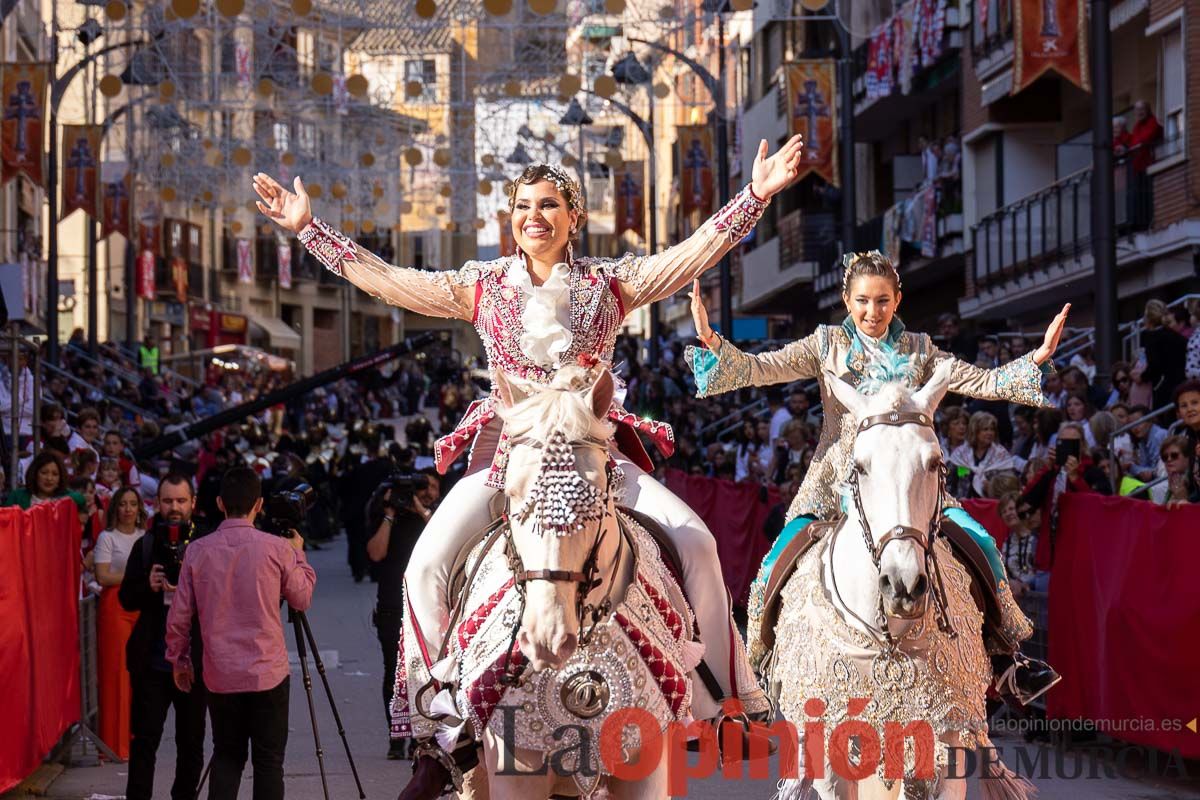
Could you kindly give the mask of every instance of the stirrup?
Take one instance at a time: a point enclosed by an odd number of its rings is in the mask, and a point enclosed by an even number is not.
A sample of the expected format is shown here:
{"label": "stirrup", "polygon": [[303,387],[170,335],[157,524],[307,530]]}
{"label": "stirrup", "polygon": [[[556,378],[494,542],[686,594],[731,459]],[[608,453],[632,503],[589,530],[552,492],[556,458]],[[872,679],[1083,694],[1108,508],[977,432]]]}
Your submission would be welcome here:
{"label": "stirrup", "polygon": [[445,752],[432,737],[415,741],[411,754],[413,777],[401,792],[397,800],[432,800],[443,795],[452,786],[456,793],[461,793],[465,774],[479,763],[477,746],[473,742],[465,746],[461,745],[451,753]]}
{"label": "stirrup", "polygon": [[1012,654],[1013,662],[999,675],[995,678],[994,685],[997,691],[1008,704],[1015,702],[1023,706],[1027,706],[1042,696],[1061,681],[1062,677],[1047,663],[1028,657],[1019,652]]}
{"label": "stirrup", "polygon": [[[774,755],[778,750],[778,743],[770,736],[761,714],[750,715],[742,709],[728,713],[723,709],[714,720],[714,729],[723,764],[728,759],[736,761],[749,761],[754,754],[753,739],[761,737],[765,743],[767,755]],[[738,752],[726,753],[724,749],[725,726],[736,726],[740,731]],[[700,739],[687,742],[687,749],[692,752],[699,752]]]}

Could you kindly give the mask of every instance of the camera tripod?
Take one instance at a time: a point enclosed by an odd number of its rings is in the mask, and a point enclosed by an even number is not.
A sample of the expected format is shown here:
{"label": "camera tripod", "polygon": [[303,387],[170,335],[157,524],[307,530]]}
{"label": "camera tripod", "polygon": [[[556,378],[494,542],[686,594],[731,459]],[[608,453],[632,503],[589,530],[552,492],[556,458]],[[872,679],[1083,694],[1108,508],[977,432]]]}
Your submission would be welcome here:
{"label": "camera tripod", "polygon": [[[357,788],[360,800],[366,798],[331,689],[316,641],[305,613],[288,605],[288,621],[292,626],[297,648],[297,653],[305,689],[324,796],[325,800],[330,798],[324,761],[324,753],[321,742],[314,701],[311,676],[308,664],[308,653],[309,649],[323,684],[336,726],[344,747]],[[211,770],[212,762],[211,757],[196,791],[196,800],[200,798],[201,790]]]}

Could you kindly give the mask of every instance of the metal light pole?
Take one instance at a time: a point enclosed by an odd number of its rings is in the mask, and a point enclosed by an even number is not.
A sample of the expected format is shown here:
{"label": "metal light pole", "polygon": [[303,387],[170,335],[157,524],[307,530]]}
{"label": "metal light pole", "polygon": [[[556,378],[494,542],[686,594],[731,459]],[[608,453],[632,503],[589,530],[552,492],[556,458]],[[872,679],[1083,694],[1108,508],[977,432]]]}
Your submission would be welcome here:
{"label": "metal light pole", "polygon": [[848,252],[857,250],[856,187],[854,148],[854,111],[852,81],[853,60],[849,33],[840,21],[835,21],[834,26],[837,32],[841,57],[838,63],[840,134],[841,207],[843,251]]}
{"label": "metal light pole", "polygon": [[[576,98],[572,98],[567,110],[559,120],[560,125],[578,127],[581,187],[585,209],[587,202],[587,167],[584,134],[584,127],[594,122]],[[579,233],[580,237],[580,255],[585,257],[588,253],[588,239],[586,217]]]}
{"label": "metal light pole", "polygon": [[1114,176],[1111,128],[1112,101],[1111,35],[1109,26],[1110,0],[1092,0],[1091,22],[1093,99],[1092,111],[1093,171],[1091,187],[1092,247],[1096,276],[1096,302],[1095,349],[1098,385],[1102,385],[1117,357],[1119,340],[1118,334],[1115,239]]}

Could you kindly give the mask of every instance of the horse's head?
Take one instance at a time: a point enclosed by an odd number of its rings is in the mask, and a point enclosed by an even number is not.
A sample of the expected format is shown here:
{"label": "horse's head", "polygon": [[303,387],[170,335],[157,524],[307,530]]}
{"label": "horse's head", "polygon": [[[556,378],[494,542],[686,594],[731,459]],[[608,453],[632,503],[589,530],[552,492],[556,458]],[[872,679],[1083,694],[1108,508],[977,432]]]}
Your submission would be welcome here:
{"label": "horse's head", "polygon": [[851,384],[831,375],[826,382],[833,395],[855,417],[857,434],[853,447],[849,483],[848,513],[859,518],[872,543],[872,555],[879,570],[878,589],[887,615],[911,620],[924,614],[931,586],[926,567],[926,548],[931,546],[931,528],[941,516],[940,495],[943,455],[933,424],[933,414],[949,386],[952,364],[947,360],[937,367],[929,381],[915,393],[899,382],[887,384],[875,395],[861,395]]}
{"label": "horse's head", "polygon": [[512,544],[520,561],[518,581],[526,595],[518,642],[521,650],[535,670],[558,667],[572,655],[580,638],[580,608],[590,587],[583,585],[601,577],[600,568],[616,541],[603,542],[605,526],[613,512],[607,443],[613,430],[606,418],[615,389],[610,371],[571,366],[560,369],[548,387],[503,379],[502,393],[510,403],[501,412],[512,446],[507,465],[505,490]]}

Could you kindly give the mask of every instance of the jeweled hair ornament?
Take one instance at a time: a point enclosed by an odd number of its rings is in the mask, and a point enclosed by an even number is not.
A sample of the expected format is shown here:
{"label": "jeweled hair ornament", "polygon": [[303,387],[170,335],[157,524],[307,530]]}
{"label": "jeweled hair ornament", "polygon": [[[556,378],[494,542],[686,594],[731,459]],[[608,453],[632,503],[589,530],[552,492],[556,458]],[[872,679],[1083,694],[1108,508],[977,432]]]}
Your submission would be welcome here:
{"label": "jeweled hair ornament", "polygon": [[865,252],[849,252],[842,255],[842,264],[844,268],[843,277],[843,292],[848,293],[851,274],[853,268],[859,260],[870,260],[876,263],[885,263],[889,266],[896,281],[898,290],[901,284],[899,273],[890,257],[886,256],[879,249]]}
{"label": "jeweled hair ornament", "polygon": [[586,214],[581,187],[564,169],[558,166],[549,164],[533,164],[528,167],[517,180],[510,182],[508,195],[510,212],[514,209],[517,187],[522,184],[536,182],[532,180],[522,180],[527,175],[535,171],[539,171],[543,174],[535,180],[549,180],[566,199],[571,209],[577,212],[582,216]]}

